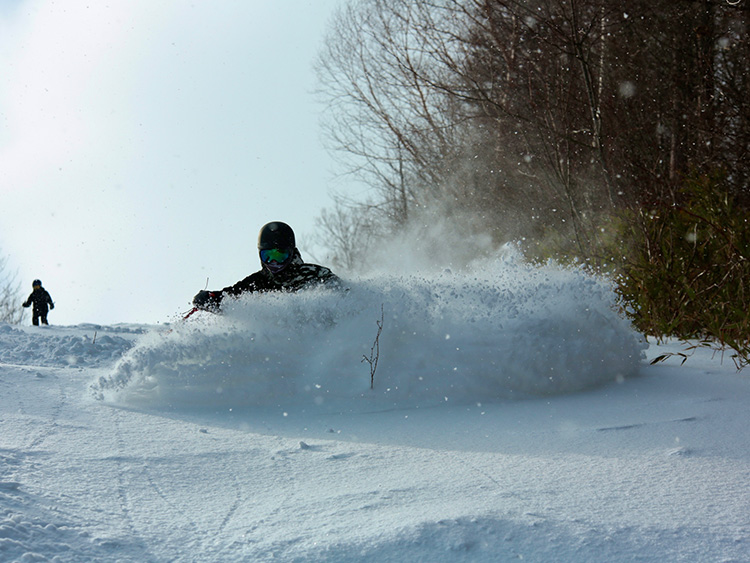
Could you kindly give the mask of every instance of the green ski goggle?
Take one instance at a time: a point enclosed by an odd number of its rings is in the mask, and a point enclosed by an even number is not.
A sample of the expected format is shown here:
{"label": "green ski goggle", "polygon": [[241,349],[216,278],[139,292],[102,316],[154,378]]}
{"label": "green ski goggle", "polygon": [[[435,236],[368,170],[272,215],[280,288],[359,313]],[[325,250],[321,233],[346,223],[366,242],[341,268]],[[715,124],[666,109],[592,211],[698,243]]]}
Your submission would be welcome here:
{"label": "green ski goggle", "polygon": [[291,255],[291,250],[273,249],[265,249],[260,251],[260,257],[262,262],[267,264],[271,262],[275,262],[280,264],[286,262]]}

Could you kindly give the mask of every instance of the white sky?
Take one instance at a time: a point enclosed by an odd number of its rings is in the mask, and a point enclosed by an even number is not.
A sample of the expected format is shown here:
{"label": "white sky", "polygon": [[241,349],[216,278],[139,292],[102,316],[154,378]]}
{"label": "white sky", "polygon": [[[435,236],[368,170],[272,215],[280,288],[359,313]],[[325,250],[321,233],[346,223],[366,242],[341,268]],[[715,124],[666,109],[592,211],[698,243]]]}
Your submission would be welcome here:
{"label": "white sky", "polygon": [[165,322],[189,308],[192,296],[207,284],[211,290],[234,283],[259,268],[255,246],[258,229],[269,220],[284,220],[294,226],[304,258],[314,259],[304,244],[314,231],[314,219],[330,202],[328,195],[334,166],[321,144],[312,64],[322,44],[326,27],[340,0],[221,0],[116,0],[108,3],[85,0],[0,0],[0,254],[8,257],[27,296],[33,278],[40,278],[57,304],[49,319],[52,324],[139,322]]}

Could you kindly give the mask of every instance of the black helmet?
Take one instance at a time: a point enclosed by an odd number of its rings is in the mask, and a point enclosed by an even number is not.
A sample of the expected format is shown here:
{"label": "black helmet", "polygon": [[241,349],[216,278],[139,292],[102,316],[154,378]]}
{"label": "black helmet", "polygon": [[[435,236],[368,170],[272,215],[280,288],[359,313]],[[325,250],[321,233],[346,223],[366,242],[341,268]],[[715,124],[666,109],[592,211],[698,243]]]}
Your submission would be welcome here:
{"label": "black helmet", "polygon": [[285,223],[276,221],[268,223],[261,228],[258,239],[258,250],[283,249],[291,250],[296,248],[295,236],[291,227]]}
{"label": "black helmet", "polygon": [[40,287],[42,286],[42,282],[38,279],[34,279],[32,283],[32,287],[40,286]]}

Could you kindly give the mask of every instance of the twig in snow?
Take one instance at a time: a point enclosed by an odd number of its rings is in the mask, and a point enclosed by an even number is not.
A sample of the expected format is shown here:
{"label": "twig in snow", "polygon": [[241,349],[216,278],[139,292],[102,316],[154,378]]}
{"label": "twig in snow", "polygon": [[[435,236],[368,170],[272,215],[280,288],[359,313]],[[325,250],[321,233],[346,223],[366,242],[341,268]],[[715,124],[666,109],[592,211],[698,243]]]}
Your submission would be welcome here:
{"label": "twig in snow", "polygon": [[374,389],[374,377],[379,358],[379,338],[383,329],[384,317],[383,304],[381,304],[381,319],[376,322],[378,329],[371,351],[370,356],[364,355],[360,363],[367,362],[370,367],[371,389]]}

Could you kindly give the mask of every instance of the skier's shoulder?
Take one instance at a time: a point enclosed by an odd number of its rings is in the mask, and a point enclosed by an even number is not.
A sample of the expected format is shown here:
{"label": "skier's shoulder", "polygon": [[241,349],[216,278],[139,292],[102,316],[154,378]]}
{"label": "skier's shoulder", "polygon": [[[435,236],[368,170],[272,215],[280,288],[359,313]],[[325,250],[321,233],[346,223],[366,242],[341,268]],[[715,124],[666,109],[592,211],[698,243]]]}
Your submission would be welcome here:
{"label": "skier's shoulder", "polygon": [[319,277],[325,277],[334,276],[333,272],[328,268],[324,266],[312,263],[304,263],[298,266],[298,268],[302,272],[314,274]]}
{"label": "skier's shoulder", "polygon": [[340,279],[328,268],[324,266],[312,263],[303,263],[296,267],[296,277],[300,283],[307,285],[318,283],[330,287],[335,287],[341,285]]}

